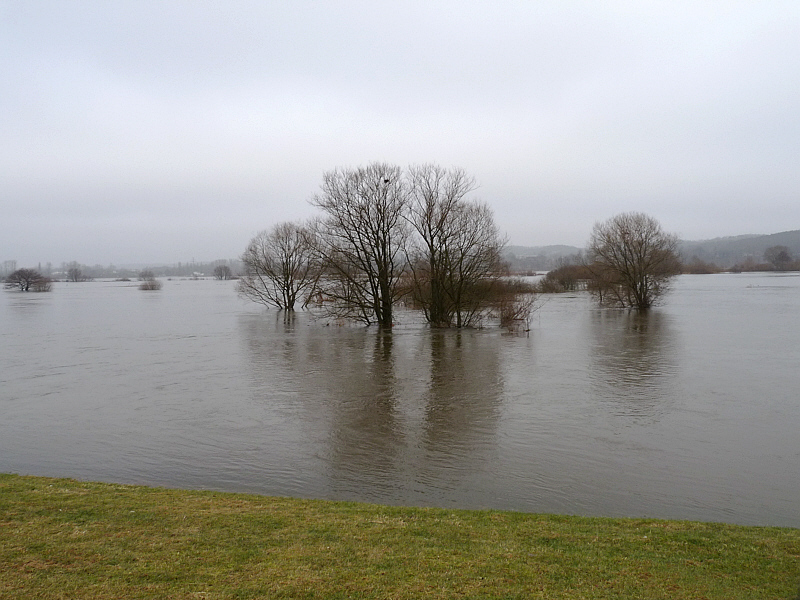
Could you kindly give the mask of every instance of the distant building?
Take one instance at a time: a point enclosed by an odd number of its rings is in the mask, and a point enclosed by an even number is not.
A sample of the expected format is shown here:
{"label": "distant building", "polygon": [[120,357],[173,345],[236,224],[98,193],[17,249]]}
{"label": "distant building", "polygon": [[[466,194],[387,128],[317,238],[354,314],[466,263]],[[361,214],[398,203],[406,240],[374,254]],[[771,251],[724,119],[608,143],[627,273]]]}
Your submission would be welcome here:
{"label": "distant building", "polygon": [[0,268],[0,276],[4,277],[12,273],[17,270],[17,260],[8,260],[2,262],[2,268]]}

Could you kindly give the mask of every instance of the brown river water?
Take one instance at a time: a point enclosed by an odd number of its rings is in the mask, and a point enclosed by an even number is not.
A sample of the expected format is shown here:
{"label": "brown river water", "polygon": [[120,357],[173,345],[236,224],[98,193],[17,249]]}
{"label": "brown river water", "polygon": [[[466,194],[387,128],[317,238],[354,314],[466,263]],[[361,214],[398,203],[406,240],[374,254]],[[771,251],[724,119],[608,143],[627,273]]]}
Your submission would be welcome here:
{"label": "brown river water", "polygon": [[138,484],[409,505],[496,509],[603,516],[640,516],[800,527],[800,276],[796,274],[725,274],[677,277],[664,305],[644,314],[598,308],[582,294],[541,296],[528,334],[511,334],[493,326],[472,330],[429,330],[413,311],[401,311],[393,332],[328,322],[301,311],[292,318],[237,298],[234,281],[165,281],[161,291],[139,291],[134,284],[113,282],[57,283],[50,294],[28,294],[0,290],[0,471]]}

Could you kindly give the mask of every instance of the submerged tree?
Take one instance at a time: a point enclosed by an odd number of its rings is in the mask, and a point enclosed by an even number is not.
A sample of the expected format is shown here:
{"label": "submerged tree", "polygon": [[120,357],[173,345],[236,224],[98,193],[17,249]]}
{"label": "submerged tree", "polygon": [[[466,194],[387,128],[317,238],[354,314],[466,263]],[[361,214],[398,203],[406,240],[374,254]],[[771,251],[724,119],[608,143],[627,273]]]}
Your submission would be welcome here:
{"label": "submerged tree", "polygon": [[145,291],[156,291],[162,289],[162,283],[156,277],[152,270],[144,270],[140,272],[138,277],[140,281],[139,289]]}
{"label": "submerged tree", "polygon": [[604,304],[645,309],[651,307],[667,290],[669,280],[682,271],[677,252],[678,237],[663,231],[660,224],[653,218],[642,213],[632,212],[618,215],[605,222],[595,224],[589,241],[587,267],[591,273],[590,291]]}
{"label": "submerged tree", "polygon": [[252,239],[241,258],[244,264],[245,272],[239,281],[238,290],[241,295],[254,301],[283,310],[293,311],[299,301],[305,307],[314,288],[318,274],[318,270],[314,258],[314,251],[309,228],[297,223],[286,222],[275,225],[272,229],[261,232]]}
{"label": "submerged tree", "polygon": [[227,265],[217,265],[214,269],[213,274],[216,280],[223,280],[227,281],[233,278],[233,274],[231,268]]}
{"label": "submerged tree", "polygon": [[50,279],[44,276],[36,270],[32,269],[18,269],[6,277],[5,282],[5,287],[9,289],[18,289],[25,292],[31,291],[36,292],[46,292],[51,291],[52,285]]}
{"label": "submerged tree", "polygon": [[393,307],[403,292],[400,283],[405,269],[404,248],[407,235],[407,224],[404,217],[407,204],[407,195],[400,167],[380,163],[373,163],[364,168],[332,170],[324,174],[321,192],[313,198],[312,203],[323,211],[324,216],[317,224],[315,237],[317,254],[322,270],[319,285],[321,304],[330,314],[359,320],[367,324],[376,323],[382,327],[391,327],[393,320]]}
{"label": "submerged tree", "polygon": [[[240,283],[240,292],[257,301],[291,310],[298,292],[332,316],[353,319],[387,328],[392,326],[395,304],[408,294],[433,326],[475,326],[487,314],[499,314],[504,323],[524,321],[533,304],[519,286],[497,285],[506,270],[500,255],[505,242],[497,229],[491,209],[486,204],[465,198],[476,186],[473,178],[460,169],[444,169],[435,165],[412,167],[407,171],[386,163],[373,163],[365,167],[338,169],[324,173],[321,191],[310,201],[324,213],[308,229],[314,230],[296,240],[303,240],[309,255],[300,254],[291,231],[274,231],[256,236],[243,257],[248,272]],[[296,265],[289,264],[289,259],[298,255],[306,275],[297,276]]]}
{"label": "submerged tree", "polygon": [[491,209],[486,204],[464,198],[477,187],[473,178],[460,169],[445,169],[436,165],[422,165],[409,170],[410,205],[409,218],[417,235],[410,253],[409,262],[412,275],[412,291],[415,302],[422,308],[429,323],[435,326],[471,326],[493,305],[496,279],[503,273],[501,254],[504,243],[496,227]]}
{"label": "submerged tree", "polygon": [[84,274],[80,266],[76,261],[72,261],[66,265],[66,273],[67,281],[72,282],[84,282],[89,280],[90,278]]}

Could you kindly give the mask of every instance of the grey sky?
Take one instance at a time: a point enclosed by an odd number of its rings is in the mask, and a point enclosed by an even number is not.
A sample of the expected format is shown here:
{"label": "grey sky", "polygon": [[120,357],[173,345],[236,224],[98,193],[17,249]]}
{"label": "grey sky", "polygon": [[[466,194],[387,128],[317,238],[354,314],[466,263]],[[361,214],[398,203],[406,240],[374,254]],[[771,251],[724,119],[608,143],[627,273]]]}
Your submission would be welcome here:
{"label": "grey sky", "polygon": [[88,0],[64,1],[0,0],[0,260],[16,259],[22,266],[74,260],[85,263],[168,262],[238,257],[253,234],[277,222],[315,215],[309,203],[327,169],[385,161],[403,166],[425,162],[466,168],[481,184],[476,196],[493,206],[498,224],[516,245],[585,244],[593,223],[630,209],[648,213],[685,239],[800,229],[800,1],[773,1],[399,2]]}

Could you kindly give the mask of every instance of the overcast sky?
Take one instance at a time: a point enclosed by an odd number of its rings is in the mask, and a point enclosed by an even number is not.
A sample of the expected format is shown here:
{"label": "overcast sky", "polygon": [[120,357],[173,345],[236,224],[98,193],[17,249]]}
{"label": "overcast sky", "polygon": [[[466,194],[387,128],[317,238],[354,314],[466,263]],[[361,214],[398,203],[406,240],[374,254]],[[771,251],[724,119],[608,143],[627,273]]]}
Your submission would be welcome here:
{"label": "overcast sky", "polygon": [[514,245],[585,244],[594,223],[624,211],[641,211],[658,218],[666,229],[688,239],[800,229],[800,1],[504,1],[402,2],[90,0],[60,1],[0,0],[0,260],[16,259],[20,267],[74,260],[87,264],[196,261],[238,257],[253,234],[276,223],[315,215],[307,200],[318,191],[325,170],[383,161],[403,166],[427,162],[467,169],[481,185],[474,196],[492,205],[498,224]]}

